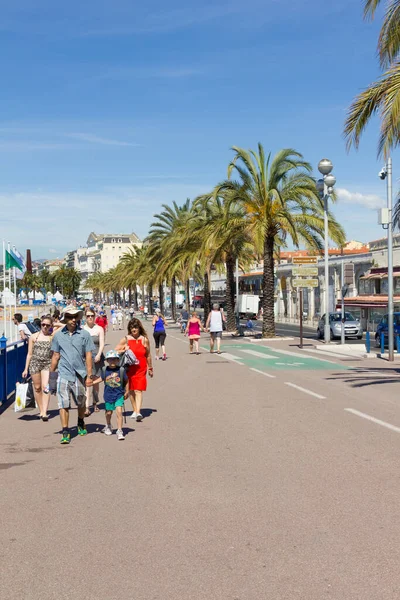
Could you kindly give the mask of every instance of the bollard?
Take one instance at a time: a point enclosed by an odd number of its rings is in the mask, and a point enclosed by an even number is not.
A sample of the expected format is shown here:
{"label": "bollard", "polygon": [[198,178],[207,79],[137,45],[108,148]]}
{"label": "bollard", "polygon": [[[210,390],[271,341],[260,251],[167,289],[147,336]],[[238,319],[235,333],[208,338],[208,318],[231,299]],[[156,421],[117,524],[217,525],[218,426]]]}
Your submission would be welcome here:
{"label": "bollard", "polygon": [[381,354],[384,354],[384,334],[385,333],[381,332]]}
{"label": "bollard", "polygon": [[397,353],[400,353],[400,336],[398,333],[396,336],[396,345]]}
{"label": "bollard", "polygon": [[366,338],[365,345],[367,354],[371,353],[370,352],[371,345],[370,340],[370,333],[368,330],[366,333]]}

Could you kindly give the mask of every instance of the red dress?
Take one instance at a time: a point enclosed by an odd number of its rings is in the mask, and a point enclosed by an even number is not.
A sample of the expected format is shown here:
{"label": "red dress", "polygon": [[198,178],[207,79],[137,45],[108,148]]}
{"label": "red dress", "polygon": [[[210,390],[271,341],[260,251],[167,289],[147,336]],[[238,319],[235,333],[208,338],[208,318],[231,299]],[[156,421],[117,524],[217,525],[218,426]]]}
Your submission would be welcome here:
{"label": "red dress", "polygon": [[146,376],[147,372],[147,366],[146,349],[141,339],[132,339],[128,338],[127,342],[129,347],[139,361],[139,365],[131,365],[128,370],[129,386],[129,390],[146,391],[147,387],[147,380]]}

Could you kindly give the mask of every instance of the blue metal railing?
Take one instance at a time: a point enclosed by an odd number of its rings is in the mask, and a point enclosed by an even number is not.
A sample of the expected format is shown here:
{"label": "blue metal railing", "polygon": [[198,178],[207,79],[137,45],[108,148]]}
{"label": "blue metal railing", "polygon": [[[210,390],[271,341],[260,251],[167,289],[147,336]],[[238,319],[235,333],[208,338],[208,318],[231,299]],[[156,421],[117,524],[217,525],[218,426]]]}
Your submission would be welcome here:
{"label": "blue metal railing", "polygon": [[6,404],[8,400],[10,400],[15,391],[16,382],[21,380],[22,372],[24,371],[28,346],[27,342],[20,341],[7,344],[7,339],[3,336],[0,340],[0,406]]}

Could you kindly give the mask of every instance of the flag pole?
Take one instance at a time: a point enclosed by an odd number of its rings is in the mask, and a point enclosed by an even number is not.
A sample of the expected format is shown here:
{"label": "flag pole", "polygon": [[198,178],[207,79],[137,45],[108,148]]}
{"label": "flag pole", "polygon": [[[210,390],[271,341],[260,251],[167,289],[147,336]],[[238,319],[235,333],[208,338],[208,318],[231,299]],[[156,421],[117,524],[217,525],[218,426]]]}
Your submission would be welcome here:
{"label": "flag pole", "polygon": [[5,241],[3,238],[3,321],[4,335],[7,339],[7,313],[6,294],[5,290],[6,286],[6,264],[5,245]]}
{"label": "flag pole", "polygon": [[[10,341],[14,341],[14,331],[12,327],[12,312],[11,308],[12,304],[11,299],[11,276],[12,270],[13,269],[9,268],[9,317],[10,337]],[[8,252],[10,256],[10,242],[8,242]]]}
{"label": "flag pole", "polygon": [[[17,285],[16,280],[17,282],[16,271],[16,267],[13,268],[14,286],[14,302],[15,314],[17,311]],[[15,253],[16,248],[17,247],[13,246],[13,252]]]}

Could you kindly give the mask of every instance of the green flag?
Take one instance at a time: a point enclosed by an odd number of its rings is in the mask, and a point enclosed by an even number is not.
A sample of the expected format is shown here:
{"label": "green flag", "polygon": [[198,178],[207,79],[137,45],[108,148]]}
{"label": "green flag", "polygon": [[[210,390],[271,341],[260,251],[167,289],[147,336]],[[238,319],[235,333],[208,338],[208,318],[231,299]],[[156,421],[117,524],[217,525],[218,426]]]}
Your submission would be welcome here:
{"label": "green flag", "polygon": [[21,266],[17,260],[6,250],[5,254],[6,254],[5,262],[5,266],[6,270],[10,269],[14,267],[20,270],[22,270]]}

